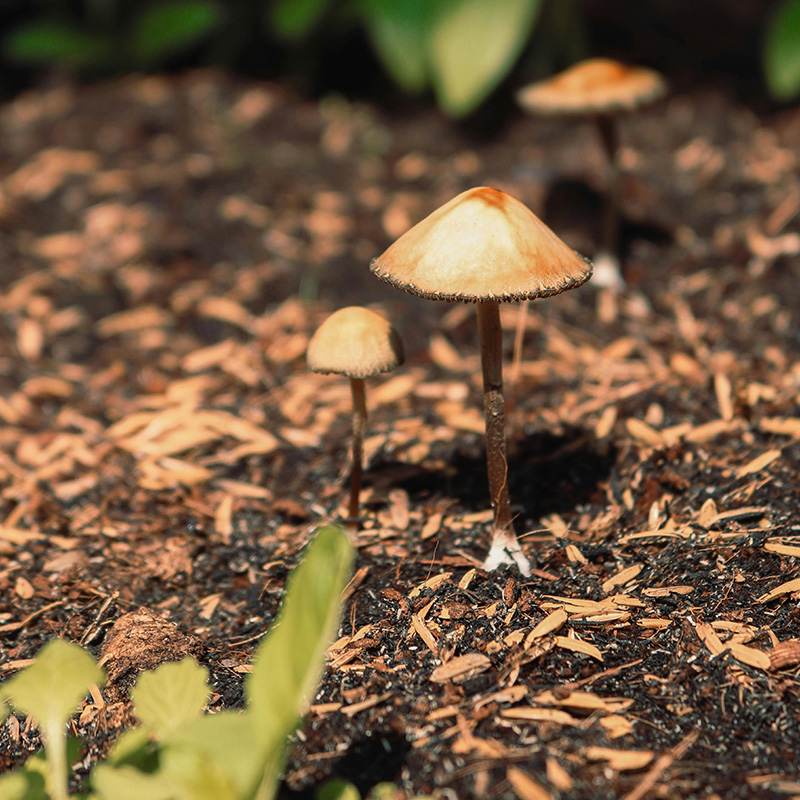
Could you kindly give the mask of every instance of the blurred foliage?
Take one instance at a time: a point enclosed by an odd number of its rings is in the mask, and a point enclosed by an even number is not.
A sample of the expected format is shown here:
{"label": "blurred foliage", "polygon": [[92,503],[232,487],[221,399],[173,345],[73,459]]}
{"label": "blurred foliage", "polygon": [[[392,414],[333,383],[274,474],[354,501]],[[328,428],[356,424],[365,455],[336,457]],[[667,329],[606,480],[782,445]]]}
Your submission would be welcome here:
{"label": "blurred foliage", "polygon": [[0,53],[7,62],[18,65],[67,69],[91,76],[162,68],[183,57],[195,63],[222,60],[232,64],[242,58],[242,49],[258,50],[265,63],[284,56],[284,65],[313,71],[316,54],[357,34],[367,40],[391,79],[407,93],[417,94],[430,89],[445,112],[458,117],[473,111],[506,76],[529,41],[544,5],[575,6],[574,0],[346,0],[152,0],[142,3],[118,0],[37,0],[26,7],[23,0],[7,0],[14,23],[3,37]]}
{"label": "blurred foliage", "polygon": [[775,99],[786,101],[794,99],[800,95],[800,0],[782,0],[776,6],[768,22],[764,46],[764,67],[768,88]]}
{"label": "blurred foliage", "polygon": [[161,0],[133,5],[115,0],[88,0],[76,13],[67,2],[43,4],[40,13],[10,31],[2,41],[2,55],[11,62],[40,66],[64,66],[88,71],[105,72],[157,68],[167,59],[190,49],[206,39],[222,25],[225,7],[217,0]]}
{"label": "blurred foliage", "polygon": [[[278,617],[256,653],[253,668],[245,681],[246,711],[226,710],[212,715],[204,713],[209,697],[208,670],[190,659],[166,664],[140,675],[130,695],[140,726],[121,734],[105,762],[96,766],[90,777],[92,792],[79,796],[87,800],[269,800],[276,794],[288,740],[308,706],[322,671],[325,653],[339,625],[342,592],[350,577],[354,551],[341,527],[330,525],[320,528],[289,579]],[[35,719],[42,733],[46,750],[0,778],[0,800],[67,800],[69,765],[81,759],[66,741],[66,724],[92,686],[102,684],[105,675],[88,652],[69,642],[54,639],[41,650],[34,663],[0,686],[0,720],[10,707]]]}
{"label": "blurred foliage", "polygon": [[[446,113],[457,118],[472,113],[514,70],[528,79],[540,78],[589,54],[583,40],[584,15],[605,31],[616,30],[618,37],[609,49],[631,48],[631,61],[639,61],[632,41],[636,34],[620,2],[595,3],[583,0],[140,0],[2,0],[0,22],[0,61],[23,77],[32,69],[53,69],[97,77],[132,71],[220,64],[261,76],[291,76],[308,89],[331,91],[365,90],[391,96],[391,85],[379,75],[384,74],[403,92],[413,95],[431,94]],[[800,94],[800,0],[764,0],[757,25],[768,15],[762,52],[765,81],[774,99],[789,100]],[[650,23],[663,18],[662,40],[674,25],[687,26],[686,14],[654,8],[644,15]],[[384,70],[373,70],[367,50],[371,51]],[[612,27],[603,29],[606,4]],[[730,16],[735,30],[737,12],[731,7]],[[750,28],[743,35],[757,41]],[[670,57],[672,44],[660,54]],[[610,42],[594,42],[600,50]],[[747,6],[760,0],[742,0]]]}

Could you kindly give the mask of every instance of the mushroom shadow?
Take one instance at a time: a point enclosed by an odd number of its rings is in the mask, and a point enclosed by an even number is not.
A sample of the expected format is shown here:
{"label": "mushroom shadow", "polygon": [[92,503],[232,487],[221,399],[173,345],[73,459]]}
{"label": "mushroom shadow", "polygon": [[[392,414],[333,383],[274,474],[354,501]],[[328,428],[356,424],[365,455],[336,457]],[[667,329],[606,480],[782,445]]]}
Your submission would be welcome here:
{"label": "mushroom shadow", "polygon": [[[519,511],[518,530],[535,524],[545,515],[574,511],[577,505],[593,502],[606,503],[606,496],[601,484],[611,478],[617,455],[616,447],[607,442],[598,442],[592,430],[573,428],[558,436],[543,431],[508,440],[510,497],[515,511]],[[445,454],[436,453],[447,460],[447,465],[439,469],[396,462],[375,462],[370,471],[371,484],[384,488],[402,488],[409,494],[412,504],[419,505],[437,498],[453,498],[465,511],[476,512],[489,508],[490,502],[487,486],[485,453],[482,440],[475,439]]]}
{"label": "mushroom shadow", "polygon": [[[581,181],[562,179],[553,182],[545,199],[543,219],[555,230],[574,230],[589,231],[593,243],[600,243],[601,230],[605,198],[586,183]],[[619,256],[623,261],[628,256],[633,242],[637,240],[643,240],[659,246],[668,246],[674,239],[671,231],[658,223],[639,220],[632,220],[623,214],[620,219],[619,242]]]}

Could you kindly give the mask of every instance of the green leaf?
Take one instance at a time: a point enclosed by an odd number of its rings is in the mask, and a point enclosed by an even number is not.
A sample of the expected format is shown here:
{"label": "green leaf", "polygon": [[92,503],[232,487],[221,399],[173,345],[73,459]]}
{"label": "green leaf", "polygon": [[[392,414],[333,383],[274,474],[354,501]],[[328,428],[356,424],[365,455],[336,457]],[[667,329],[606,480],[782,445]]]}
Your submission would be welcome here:
{"label": "green leaf", "polygon": [[351,782],[336,778],[327,781],[315,790],[315,800],[361,800],[361,795],[355,786]]}
{"label": "green leaf", "polygon": [[784,0],[774,12],[768,22],[764,50],[764,66],[768,89],[775,99],[786,101],[791,100],[800,95],[800,0]]}
{"label": "green leaf", "polygon": [[95,663],[91,655],[79,646],[57,638],[44,646],[37,656],[34,664],[19,673],[0,687],[0,697],[8,698],[16,709],[35,718],[44,727],[63,726],[67,721],[93,684],[101,684],[104,679],[104,673]]}
{"label": "green leaf", "polygon": [[206,715],[176,731],[165,741],[165,751],[176,750],[199,752],[203,759],[214,764],[215,770],[229,778],[239,797],[246,797],[257,779],[264,763],[263,752],[256,746],[251,714],[234,711],[226,711],[213,715]]}
{"label": "green leaf", "polygon": [[113,44],[109,38],[64,23],[40,21],[23,25],[10,32],[3,41],[2,50],[5,57],[10,61],[27,64],[47,65],[58,64],[79,68],[96,67],[108,62],[113,52]]}
{"label": "green leaf", "polygon": [[446,113],[456,116],[464,115],[475,109],[508,72],[528,39],[541,6],[541,0],[441,0],[442,4],[430,41],[430,58],[435,92],[440,105]]}
{"label": "green leaf", "polygon": [[371,43],[392,78],[407,92],[418,93],[425,89],[429,83],[428,68],[427,40],[434,15],[429,0],[362,0],[359,9]]}
{"label": "green leaf", "polygon": [[209,672],[189,657],[179,662],[172,662],[163,664],[154,670],[142,673],[130,693],[136,714],[141,721],[158,740],[184,725],[201,717],[210,694],[208,686]]}
{"label": "green leaf", "polygon": [[171,0],[149,4],[134,21],[131,33],[131,45],[133,56],[140,65],[147,66],[155,64],[174,54],[197,44],[205,38],[220,24],[222,17],[222,9],[219,3],[214,0]]}
{"label": "green leaf", "polygon": [[276,0],[268,9],[268,21],[270,28],[287,41],[296,42],[306,37],[319,24],[330,4],[329,0]]}
{"label": "green leaf", "polygon": [[45,789],[45,779],[40,773],[27,770],[24,766],[11,773],[0,777],[0,800],[48,800],[48,795]]}
{"label": "green leaf", "polygon": [[[246,683],[246,696],[257,742],[274,769],[282,755],[286,738],[295,728],[301,715],[305,712],[322,670],[325,652],[337,631],[341,610],[340,595],[349,578],[354,552],[341,527],[331,525],[320,528],[300,563],[290,576],[279,616],[256,654],[254,668]],[[268,782],[278,779],[265,769],[264,780]]]}
{"label": "green leaf", "polygon": [[151,775],[143,773],[130,766],[113,767],[107,764],[98,764],[92,772],[92,784],[98,796],[101,800],[154,800],[174,800],[174,788],[171,783],[160,775]]}

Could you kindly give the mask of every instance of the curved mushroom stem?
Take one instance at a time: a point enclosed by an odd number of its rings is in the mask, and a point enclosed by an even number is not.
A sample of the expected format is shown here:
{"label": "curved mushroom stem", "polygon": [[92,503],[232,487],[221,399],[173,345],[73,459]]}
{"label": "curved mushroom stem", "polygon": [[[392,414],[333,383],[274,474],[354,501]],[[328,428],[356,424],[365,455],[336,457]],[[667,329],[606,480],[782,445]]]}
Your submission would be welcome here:
{"label": "curved mushroom stem", "polygon": [[603,214],[600,248],[597,258],[594,280],[595,284],[619,290],[625,286],[619,267],[619,241],[620,219],[619,207],[620,203],[621,176],[617,156],[619,141],[617,125],[612,116],[605,114],[600,114],[595,117],[596,125],[606,160],[606,199]]}
{"label": "curved mushroom stem", "polygon": [[483,377],[487,465],[489,488],[494,514],[493,537],[490,552],[483,566],[491,570],[502,564],[516,564],[522,574],[530,576],[530,565],[523,553],[514,532],[507,477],[507,462],[504,423],[504,404],[502,378],[502,334],[499,315],[499,304],[495,301],[478,301],[477,312]]}
{"label": "curved mushroom stem", "polygon": [[366,427],[367,415],[364,380],[359,378],[350,378],[353,403],[353,431],[352,454],[351,488],[347,523],[349,528],[354,531],[359,528],[359,497],[362,484],[363,441]]}

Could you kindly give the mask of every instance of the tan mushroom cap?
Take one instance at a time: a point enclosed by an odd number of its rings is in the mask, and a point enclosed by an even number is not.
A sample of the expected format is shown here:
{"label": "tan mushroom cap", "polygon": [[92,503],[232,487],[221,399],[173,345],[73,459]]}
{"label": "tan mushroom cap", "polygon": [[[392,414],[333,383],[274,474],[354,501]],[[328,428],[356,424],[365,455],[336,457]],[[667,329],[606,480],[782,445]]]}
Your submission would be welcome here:
{"label": "tan mushroom cap", "polygon": [[525,87],[517,93],[517,101],[528,112],[545,115],[584,115],[635,110],[658,100],[666,93],[667,83],[660,74],[650,69],[626,65],[610,59],[595,58],[583,61],[548,79]]}
{"label": "tan mushroom cap", "polygon": [[314,372],[342,374],[352,378],[364,378],[393,370],[404,361],[403,347],[399,334],[391,324],[377,313],[365,308],[353,306],[340,309],[327,318],[312,337],[307,348],[307,365]]}
{"label": "tan mushroom cap", "polygon": [[511,196],[494,188],[476,187],[460,194],[411,228],[369,266],[377,277],[408,292],[433,299],[474,302],[487,300],[511,301],[549,296],[580,285],[592,275],[592,265],[563,242],[523,204]]}

